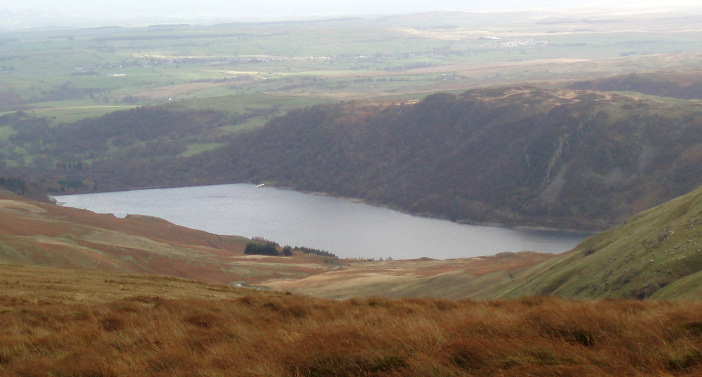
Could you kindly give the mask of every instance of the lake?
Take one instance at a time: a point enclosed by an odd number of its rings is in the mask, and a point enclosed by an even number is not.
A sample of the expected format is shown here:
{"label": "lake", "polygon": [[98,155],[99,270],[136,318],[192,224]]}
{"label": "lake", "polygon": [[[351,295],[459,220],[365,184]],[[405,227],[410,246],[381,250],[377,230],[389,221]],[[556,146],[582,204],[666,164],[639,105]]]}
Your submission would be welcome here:
{"label": "lake", "polygon": [[585,233],[517,229],[459,224],[444,220],[414,216],[388,209],[331,197],[249,184],[222,185],[142,190],[119,192],[58,196],[56,200],[66,206],[86,209],[100,213],[112,213],[119,217],[136,214],[159,217],[179,225],[224,235],[256,236],[277,242],[282,245],[302,246],[329,251],[343,258],[376,258],[413,259],[423,257],[444,259],[491,255],[502,252],[535,251],[557,253],[569,250],[587,237]]}

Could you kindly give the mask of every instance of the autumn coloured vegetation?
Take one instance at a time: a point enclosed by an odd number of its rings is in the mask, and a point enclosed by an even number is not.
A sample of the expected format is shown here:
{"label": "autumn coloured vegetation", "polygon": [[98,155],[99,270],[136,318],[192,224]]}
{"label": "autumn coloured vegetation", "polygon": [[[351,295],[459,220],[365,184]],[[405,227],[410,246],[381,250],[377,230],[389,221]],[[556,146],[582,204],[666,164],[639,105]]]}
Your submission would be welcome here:
{"label": "autumn coloured vegetation", "polygon": [[569,301],[548,297],[531,297],[512,300],[474,301],[453,301],[434,299],[413,299],[357,298],[338,301],[212,285],[180,279],[57,270],[3,267],[0,311],[0,375],[9,377],[226,376],[596,376],[608,375],[629,376],[701,375],[702,371],[702,303],[651,301]]}
{"label": "autumn coloured vegetation", "polygon": [[288,22],[13,31],[12,26],[0,37],[3,85],[0,89],[0,186],[26,198],[46,200],[45,194],[241,182],[254,182],[359,199],[408,212],[458,221],[598,230],[619,224],[559,256],[527,252],[457,260],[343,261],[322,250],[273,246],[240,237],[209,234],[143,216],[116,217],[33,202],[0,191],[0,377],[436,376],[702,376],[702,189],[622,222],[627,217],[702,185],[702,93],[699,13],[592,16],[590,10],[582,14],[460,12]]}

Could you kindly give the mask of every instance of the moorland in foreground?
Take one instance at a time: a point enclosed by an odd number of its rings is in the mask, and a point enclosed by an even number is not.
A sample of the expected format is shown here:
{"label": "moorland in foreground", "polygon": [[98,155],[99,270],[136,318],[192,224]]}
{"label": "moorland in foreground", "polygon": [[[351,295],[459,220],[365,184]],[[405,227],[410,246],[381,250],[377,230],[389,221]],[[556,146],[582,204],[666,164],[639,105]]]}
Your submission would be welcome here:
{"label": "moorland in foreground", "polygon": [[5,376],[97,376],[101,377],[138,376],[496,376],[600,376],[604,375],[637,376],[699,375],[702,371],[702,303],[606,300],[600,301],[574,301],[535,297],[504,301],[451,301],[435,299],[408,299],[360,298],[336,301],[206,284],[171,278],[0,265],[0,322],[0,372]]}

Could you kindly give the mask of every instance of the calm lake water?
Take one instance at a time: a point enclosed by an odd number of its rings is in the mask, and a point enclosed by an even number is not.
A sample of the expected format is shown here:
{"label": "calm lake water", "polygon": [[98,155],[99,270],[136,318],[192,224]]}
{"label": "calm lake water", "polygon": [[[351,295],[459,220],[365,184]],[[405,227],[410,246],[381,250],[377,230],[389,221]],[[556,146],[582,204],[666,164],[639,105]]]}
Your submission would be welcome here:
{"label": "calm lake water", "polygon": [[423,257],[443,259],[490,255],[508,251],[537,251],[555,253],[567,251],[586,238],[587,234],[566,232],[521,230],[505,228],[456,224],[449,221],[414,216],[387,209],[330,197],[246,184],[142,190],[106,193],[60,196],[56,200],[67,206],[86,209],[101,213],[112,213],[119,217],[134,214],[157,216],[179,225],[225,235],[258,236],[277,242],[282,245],[303,246],[329,251],[343,258],[376,258],[413,259]]}

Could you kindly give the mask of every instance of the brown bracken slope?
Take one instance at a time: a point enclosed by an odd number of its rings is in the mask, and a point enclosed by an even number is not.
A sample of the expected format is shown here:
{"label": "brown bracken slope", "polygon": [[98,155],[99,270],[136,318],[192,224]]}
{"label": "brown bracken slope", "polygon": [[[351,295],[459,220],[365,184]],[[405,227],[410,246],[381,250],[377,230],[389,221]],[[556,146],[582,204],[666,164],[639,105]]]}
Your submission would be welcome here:
{"label": "brown bracken slope", "polygon": [[299,254],[287,258],[275,257],[248,256],[243,253],[247,238],[217,235],[181,227],[160,219],[141,216],[129,216],[123,219],[107,214],[98,214],[88,211],[23,200],[10,194],[4,194],[0,198],[0,263],[22,264],[90,270],[113,271],[167,275],[223,284],[255,284],[265,279],[308,275],[331,267],[317,257]]}

